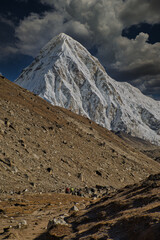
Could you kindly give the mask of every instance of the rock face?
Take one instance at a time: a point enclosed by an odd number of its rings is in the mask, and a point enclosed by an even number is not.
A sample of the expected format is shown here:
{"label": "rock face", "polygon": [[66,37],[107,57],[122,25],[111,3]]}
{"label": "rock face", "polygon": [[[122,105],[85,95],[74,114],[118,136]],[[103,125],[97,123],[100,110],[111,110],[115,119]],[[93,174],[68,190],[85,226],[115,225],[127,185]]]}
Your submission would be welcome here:
{"label": "rock face", "polygon": [[160,146],[160,102],[145,96],[137,89],[127,83],[120,83],[109,77],[102,66],[97,59],[90,54],[82,45],[65,34],[62,33],[50,41],[40,52],[31,65],[24,69],[22,73],[15,82],[19,85],[33,92],[51,103],[71,110],[79,114],[87,117],[110,130],[116,131],[122,131],[149,141]]}

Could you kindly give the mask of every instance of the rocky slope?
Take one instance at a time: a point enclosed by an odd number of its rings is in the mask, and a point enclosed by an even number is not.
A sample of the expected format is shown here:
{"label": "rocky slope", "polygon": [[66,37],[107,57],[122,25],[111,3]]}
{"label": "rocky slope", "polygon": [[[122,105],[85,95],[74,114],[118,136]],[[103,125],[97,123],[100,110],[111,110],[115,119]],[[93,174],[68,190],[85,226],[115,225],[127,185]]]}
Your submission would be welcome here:
{"label": "rocky slope", "polygon": [[63,108],[55,107],[41,98],[9,81],[0,77],[0,193],[11,192],[21,193],[25,191],[34,192],[61,191],[63,193],[66,187],[73,187],[84,188],[85,186],[94,187],[97,185],[105,186],[109,189],[119,188],[139,181],[149,175],[160,171],[160,167],[159,163],[141,153],[132,146],[128,145],[121,139],[113,133],[96,124],[88,119],[75,114]]}
{"label": "rocky slope", "polygon": [[154,100],[145,96],[137,89],[126,83],[120,83],[115,81],[109,77],[102,66],[97,59],[92,56],[81,44],[64,34],[60,34],[49,42],[40,52],[31,65],[26,68],[15,82],[19,85],[37,94],[54,105],[60,106],[71,110],[77,113],[87,117],[110,130],[117,131],[122,131],[137,137],[148,140],[153,143],[160,145],[160,102]]}

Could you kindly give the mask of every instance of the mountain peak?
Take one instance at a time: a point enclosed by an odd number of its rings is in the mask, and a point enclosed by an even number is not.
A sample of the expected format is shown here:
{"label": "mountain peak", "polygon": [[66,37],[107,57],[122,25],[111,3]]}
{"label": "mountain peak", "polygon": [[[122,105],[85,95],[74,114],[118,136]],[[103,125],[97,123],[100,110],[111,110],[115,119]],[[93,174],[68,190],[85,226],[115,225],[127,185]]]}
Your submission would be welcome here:
{"label": "mountain peak", "polygon": [[59,41],[60,42],[64,42],[66,40],[73,40],[70,36],[64,33],[60,33],[60,34],[51,39],[47,44],[48,44],[51,43],[49,44]]}
{"label": "mountain peak", "polygon": [[67,39],[69,41],[73,41],[77,42],[74,40],[68,35],[64,33],[60,33],[60,34],[51,39],[42,49],[42,50],[40,51],[45,50],[49,47],[51,47],[53,50],[53,47],[64,44],[64,43]]}
{"label": "mountain peak", "polygon": [[70,36],[64,33],[60,33],[57,37],[58,38],[64,39],[68,38],[72,38]]}
{"label": "mountain peak", "polygon": [[160,145],[160,102],[154,100],[145,96],[137,89],[126,83],[119,83],[109,77],[102,66],[97,59],[90,54],[82,45],[64,33],[61,33],[50,41],[42,50],[30,66],[25,69],[16,81],[17,84],[37,94],[51,103],[71,110],[79,114],[87,117],[110,130],[117,131],[122,131],[130,134],[134,136],[148,140],[156,144]]}
{"label": "mountain peak", "polygon": [[[89,56],[91,54],[78,42],[66,34],[64,33],[60,33],[60,34],[50,40],[42,49],[36,59],[49,58],[52,56],[54,56],[54,60],[52,59],[52,63],[53,63],[57,56],[58,58],[63,52],[63,55],[73,58],[77,51],[78,52],[80,53],[83,50],[84,53],[86,51]],[[46,59],[45,60],[46,62]]]}

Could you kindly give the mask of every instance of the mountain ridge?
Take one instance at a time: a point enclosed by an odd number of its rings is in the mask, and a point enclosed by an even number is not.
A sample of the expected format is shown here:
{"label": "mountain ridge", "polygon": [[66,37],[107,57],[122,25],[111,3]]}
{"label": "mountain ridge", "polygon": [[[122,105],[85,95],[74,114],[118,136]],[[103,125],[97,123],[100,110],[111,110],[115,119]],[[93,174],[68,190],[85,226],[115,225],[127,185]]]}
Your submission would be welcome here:
{"label": "mountain ridge", "polygon": [[139,90],[127,83],[121,83],[114,80],[108,76],[103,67],[96,58],[91,55],[82,45],[65,34],[62,33],[53,39],[41,50],[39,55],[35,59],[30,66],[26,68],[15,82],[19,85],[37,94],[54,105],[61,106],[71,110],[76,113],[87,117],[110,130],[117,131],[123,131],[140,138],[148,140],[155,144],[160,145],[160,102],[154,100],[142,94]]}

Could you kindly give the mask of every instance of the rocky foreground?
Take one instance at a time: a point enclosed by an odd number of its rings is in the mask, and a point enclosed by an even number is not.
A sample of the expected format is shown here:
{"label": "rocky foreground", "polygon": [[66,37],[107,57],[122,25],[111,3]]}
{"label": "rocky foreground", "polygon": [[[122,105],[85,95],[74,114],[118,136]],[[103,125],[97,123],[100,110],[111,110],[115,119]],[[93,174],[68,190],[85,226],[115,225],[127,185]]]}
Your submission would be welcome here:
{"label": "rocky foreground", "polygon": [[160,236],[160,174],[152,175],[147,179],[138,184],[131,185],[121,189],[116,192],[108,194],[101,198],[95,200],[66,194],[47,193],[43,194],[31,194],[25,193],[22,195],[3,195],[0,202],[0,219],[1,223],[0,228],[0,239],[33,240],[47,240],[62,239],[67,240],[71,239],[98,240],[117,240],[115,239],[124,240],[158,240]]}

